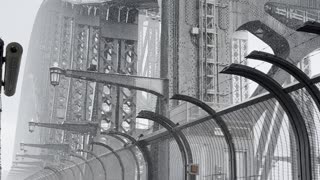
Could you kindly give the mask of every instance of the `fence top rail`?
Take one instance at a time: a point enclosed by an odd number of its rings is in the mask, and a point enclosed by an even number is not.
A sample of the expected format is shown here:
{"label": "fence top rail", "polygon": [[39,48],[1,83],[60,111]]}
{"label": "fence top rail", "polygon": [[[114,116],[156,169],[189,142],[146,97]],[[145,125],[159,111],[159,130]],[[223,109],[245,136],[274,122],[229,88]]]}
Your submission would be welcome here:
{"label": "fence top rail", "polygon": [[[229,113],[257,104],[261,102],[266,101],[274,97],[273,95],[267,92],[265,93],[264,93],[249,99],[241,103],[233,105],[230,106],[217,111],[216,114],[218,116],[222,116],[228,113]],[[164,129],[160,129],[160,130],[144,136],[139,140],[147,143],[151,143],[159,140],[160,139],[170,135],[171,134]],[[196,125],[209,120],[213,118],[209,115],[205,116],[203,116],[195,120],[194,120],[187,122],[182,123],[173,129],[179,130],[182,130]],[[304,85],[296,82],[288,85],[284,87],[285,92],[288,93],[304,88]],[[316,84],[316,83],[320,83],[320,74],[317,74],[311,78],[311,83]]]}

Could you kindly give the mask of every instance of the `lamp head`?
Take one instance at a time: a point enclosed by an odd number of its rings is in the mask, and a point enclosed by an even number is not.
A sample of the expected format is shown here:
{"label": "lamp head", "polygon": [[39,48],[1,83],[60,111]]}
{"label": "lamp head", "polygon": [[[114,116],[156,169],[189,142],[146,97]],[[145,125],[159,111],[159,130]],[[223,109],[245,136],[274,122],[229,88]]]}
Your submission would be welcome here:
{"label": "lamp head", "polygon": [[35,123],[33,122],[29,122],[29,132],[32,132],[30,133],[34,132],[35,127]]}
{"label": "lamp head", "polygon": [[20,143],[20,149],[21,151],[25,151],[24,147],[24,143]]}
{"label": "lamp head", "polygon": [[60,68],[56,66],[54,66],[50,68],[50,79],[51,85],[55,86],[59,85],[60,81],[60,73],[61,75],[63,73],[63,69]]}

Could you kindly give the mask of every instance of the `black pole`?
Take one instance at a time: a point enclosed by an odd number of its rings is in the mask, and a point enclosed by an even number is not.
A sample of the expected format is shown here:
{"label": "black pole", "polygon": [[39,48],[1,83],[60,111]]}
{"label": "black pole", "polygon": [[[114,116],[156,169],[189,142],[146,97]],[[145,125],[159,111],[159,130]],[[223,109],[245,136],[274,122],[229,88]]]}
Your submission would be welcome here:
{"label": "black pole", "polygon": [[1,94],[1,89],[3,84],[2,79],[2,67],[4,60],[3,54],[4,48],[4,42],[0,37],[0,92]]}

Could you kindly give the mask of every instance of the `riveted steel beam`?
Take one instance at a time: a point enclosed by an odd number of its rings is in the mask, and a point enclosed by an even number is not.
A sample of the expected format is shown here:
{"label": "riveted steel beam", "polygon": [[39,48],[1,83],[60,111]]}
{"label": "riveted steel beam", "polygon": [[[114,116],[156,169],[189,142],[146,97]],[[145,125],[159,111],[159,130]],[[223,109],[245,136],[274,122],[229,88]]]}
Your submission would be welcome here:
{"label": "riveted steel beam", "polygon": [[221,130],[223,134],[227,144],[230,158],[230,178],[233,180],[237,179],[236,178],[236,152],[234,142],[231,134],[226,124],[223,119],[219,116],[216,115],[216,111],[211,108],[210,106],[198,99],[185,95],[179,94],[175,94],[175,95],[170,98],[172,99],[185,101],[193,104],[201,108],[209,114],[219,127]]}
{"label": "riveted steel beam", "polygon": [[[139,150],[142,154],[144,158],[147,169],[147,178],[149,179],[153,179],[153,170],[151,157],[148,149],[145,145],[141,143],[134,138],[128,134],[117,131],[109,131],[107,132],[101,132],[102,135],[114,135],[121,136],[129,140],[132,144],[136,145]],[[138,173],[139,175],[140,177],[140,173]],[[140,169],[140,168],[141,167],[137,168]],[[138,172],[140,172],[139,170]],[[135,154],[134,155],[135,157]]]}
{"label": "riveted steel beam", "polygon": [[248,31],[263,41],[271,47],[274,53],[278,56],[283,58],[287,58],[289,56],[290,52],[290,46],[287,40],[281,35],[262,22],[258,20],[254,21],[251,21],[244,24],[240,26],[237,30],[237,31],[246,30]]}
{"label": "riveted steel beam", "polygon": [[94,177],[94,172],[92,167],[85,158],[81,156],[74,153],[70,153],[70,156],[80,159],[88,166],[91,173],[91,180],[92,180],[96,179]]}
{"label": "riveted steel beam", "polygon": [[114,151],[114,149],[106,144],[99,142],[93,142],[90,144],[95,145],[101,146],[107,149],[112,152],[118,161],[121,169],[121,179],[124,180],[125,176],[124,178],[125,171],[124,170],[124,165],[118,153]]}
{"label": "riveted steel beam", "polygon": [[95,157],[93,158],[96,158],[99,162],[100,163],[102,168],[104,172],[105,180],[107,180],[107,174],[105,166],[103,162],[100,158],[101,157],[99,157],[94,153],[93,152],[82,149],[77,149],[77,152],[84,152],[93,156]]}
{"label": "riveted steel beam", "polygon": [[270,92],[278,101],[281,106],[282,106],[288,117],[294,133],[297,144],[298,176],[300,180],[311,180],[312,178],[311,156],[310,145],[307,129],[302,116],[298,108],[291,97],[284,90],[276,81],[260,71],[253,68],[238,64],[231,64],[230,66],[223,69],[220,73],[227,74],[237,75],[242,76],[256,82]]}
{"label": "riveted steel beam", "polygon": [[192,154],[190,146],[186,138],[182,132],[181,131],[177,131],[173,128],[177,126],[176,124],[175,124],[169,119],[164,116],[158,114],[150,111],[140,111],[137,117],[137,118],[141,118],[148,119],[155,122],[159,124],[169,131],[172,135],[176,142],[179,148],[182,158],[182,160],[184,164],[184,171],[185,175],[184,179],[187,180],[194,180],[195,176],[191,174],[189,174],[187,169],[188,165],[192,164],[193,162]]}

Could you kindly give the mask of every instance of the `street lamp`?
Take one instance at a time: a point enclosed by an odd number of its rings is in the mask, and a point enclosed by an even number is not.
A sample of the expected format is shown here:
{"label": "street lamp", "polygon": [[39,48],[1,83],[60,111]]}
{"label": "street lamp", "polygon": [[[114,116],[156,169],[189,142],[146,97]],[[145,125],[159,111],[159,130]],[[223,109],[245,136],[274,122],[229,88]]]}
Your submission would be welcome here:
{"label": "street lamp", "polygon": [[51,67],[50,70],[50,79],[51,85],[55,86],[59,85],[60,79],[60,74],[64,73],[63,72],[63,69],[62,69],[58,67]]}
{"label": "street lamp", "polygon": [[20,143],[20,150],[26,152],[25,145],[24,147],[24,143]]}
{"label": "street lamp", "polygon": [[62,75],[66,77],[72,77],[70,78],[80,79],[88,81],[103,83],[107,83],[117,85],[123,87],[130,88],[147,92],[151,93],[159,97],[163,97],[167,99],[167,88],[169,83],[168,79],[158,78],[147,77],[131,75],[112,73],[106,73],[91,71],[74,70],[68,69],[61,69],[56,62],[53,67],[50,67],[50,81],[53,86],[59,85],[60,81],[60,76]]}
{"label": "street lamp", "polygon": [[32,132],[30,133],[34,132],[35,128],[35,123],[33,122],[29,122],[29,132]]}
{"label": "street lamp", "polygon": [[[110,84],[131,89],[144,91],[156,95],[159,99],[160,97],[162,102],[167,106],[168,94],[168,83],[169,83],[168,79],[158,78],[147,77],[131,75],[114,73],[109,73],[99,72],[93,71],[94,68],[89,68],[91,69],[86,71],[80,70],[62,69],[57,66],[57,63],[55,63],[55,66],[50,68],[50,78],[51,84],[55,86],[59,84],[60,79],[60,75],[67,77],[71,77],[71,78],[100,83],[106,84]],[[118,130],[122,122],[120,122],[119,118],[116,118],[115,122],[115,126]],[[120,104],[118,103],[115,108],[118,109],[120,108]],[[118,94],[117,101],[119,102],[120,97]],[[166,109],[168,108],[163,108]]]}

